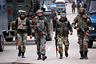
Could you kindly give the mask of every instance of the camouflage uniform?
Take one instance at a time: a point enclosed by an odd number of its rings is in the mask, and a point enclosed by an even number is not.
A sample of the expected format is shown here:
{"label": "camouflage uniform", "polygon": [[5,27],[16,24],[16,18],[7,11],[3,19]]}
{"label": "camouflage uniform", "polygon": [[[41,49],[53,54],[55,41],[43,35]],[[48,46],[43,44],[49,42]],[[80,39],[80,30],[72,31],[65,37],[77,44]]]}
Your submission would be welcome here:
{"label": "camouflage uniform", "polygon": [[77,11],[79,14],[79,10],[81,6],[79,2],[77,4]]}
{"label": "camouflage uniform", "polygon": [[[75,26],[77,22],[77,27],[81,27],[83,29],[87,32],[88,32],[89,25],[91,24],[91,20],[90,17],[85,14],[86,18],[83,18],[81,14],[78,14],[75,18],[73,23]],[[86,36],[83,32],[79,30],[78,32],[77,30],[78,38],[78,43],[80,47],[80,52],[81,56],[83,56],[83,52],[86,51],[84,52],[88,52],[88,43],[89,39],[88,36]],[[82,58],[82,59],[83,59],[84,58]]]}
{"label": "camouflage uniform", "polygon": [[[69,47],[69,43],[68,39],[69,29],[72,33],[73,32],[72,28],[69,21],[68,21],[66,17],[64,18],[66,18],[63,22],[60,18],[59,22],[57,22],[57,28],[56,32],[57,30],[58,41],[59,53],[62,54],[63,54],[63,47],[62,47],[64,43],[65,47],[65,56],[67,57],[69,55],[66,56],[66,52],[68,51]],[[61,14],[61,19],[63,15],[64,14]]]}
{"label": "camouflage uniform", "polygon": [[[55,11],[53,12],[51,12],[51,18],[53,22],[53,27],[55,31],[57,21],[56,20],[56,16],[57,16]],[[55,21],[54,19],[55,17]]]}
{"label": "camouflage uniform", "polygon": [[[37,54],[38,56],[42,54],[43,55],[45,55],[45,46],[46,40],[44,35],[41,34],[43,33],[39,32],[41,31],[35,30],[35,34],[37,47]],[[43,16],[41,17],[36,16],[32,21],[32,25],[35,27],[39,27],[43,32],[46,32],[46,30],[49,35],[49,30],[48,23],[47,19]],[[45,30],[45,28],[46,28],[46,29]]]}
{"label": "camouflage uniform", "polygon": [[[22,58],[26,58],[24,56],[25,49],[26,51],[26,46],[27,36],[28,32],[31,36],[32,35],[32,31],[30,25],[30,23],[28,19],[24,17],[25,18],[21,18],[21,16],[17,18],[15,25],[15,31],[17,31],[17,37],[18,49],[19,51],[18,56],[21,56],[21,51],[22,53]],[[26,13],[21,13],[24,14]]]}
{"label": "camouflage uniform", "polygon": [[73,2],[72,7],[72,13],[75,13],[75,6],[76,8],[75,2]]}

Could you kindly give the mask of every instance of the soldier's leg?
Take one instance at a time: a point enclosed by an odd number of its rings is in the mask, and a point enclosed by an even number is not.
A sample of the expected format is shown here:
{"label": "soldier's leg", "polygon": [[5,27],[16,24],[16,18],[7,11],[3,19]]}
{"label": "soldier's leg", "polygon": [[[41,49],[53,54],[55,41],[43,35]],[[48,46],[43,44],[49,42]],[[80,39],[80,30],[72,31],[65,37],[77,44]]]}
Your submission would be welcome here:
{"label": "soldier's leg", "polygon": [[40,41],[40,52],[42,55],[42,60],[44,60],[48,57],[46,56],[45,55],[46,51],[45,50],[45,42],[46,44],[45,36],[41,36]]}
{"label": "soldier's leg", "polygon": [[22,37],[22,58],[25,58],[24,54],[26,49],[26,44],[27,38],[27,34],[23,34]]}
{"label": "soldier's leg", "polygon": [[75,8],[74,10],[74,15],[75,13]]}
{"label": "soldier's leg", "polygon": [[37,48],[37,53],[38,57],[37,60],[40,60],[41,58],[40,47],[40,37],[36,36],[36,40]]}
{"label": "soldier's leg", "polygon": [[73,12],[73,7],[72,9],[72,14]]}
{"label": "soldier's leg", "polygon": [[83,51],[83,35],[78,35],[78,42],[80,49],[80,55],[81,55],[80,59],[83,59],[84,58]]}
{"label": "soldier's leg", "polygon": [[21,54],[21,49],[22,37],[19,33],[17,33],[17,37],[18,49],[19,50],[18,55],[20,58]]}
{"label": "soldier's leg", "polygon": [[61,59],[63,58],[63,41],[61,37],[63,36],[59,37],[58,38],[58,45],[60,57],[58,58]]}
{"label": "soldier's leg", "polygon": [[85,59],[88,59],[87,55],[88,49],[88,44],[89,40],[88,36],[84,35],[83,45],[84,49],[84,55]]}
{"label": "soldier's leg", "polygon": [[65,46],[65,56],[68,57],[68,52],[67,52],[69,48],[69,43],[68,36],[64,36],[63,38],[63,42]]}

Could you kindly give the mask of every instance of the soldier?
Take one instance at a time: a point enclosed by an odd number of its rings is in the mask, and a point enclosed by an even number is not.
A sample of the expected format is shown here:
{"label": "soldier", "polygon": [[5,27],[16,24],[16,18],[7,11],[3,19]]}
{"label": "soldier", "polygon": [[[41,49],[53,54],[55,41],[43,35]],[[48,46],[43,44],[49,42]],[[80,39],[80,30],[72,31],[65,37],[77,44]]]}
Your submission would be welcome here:
{"label": "soldier", "polygon": [[17,18],[15,25],[15,30],[17,34],[17,37],[18,47],[19,52],[18,55],[20,58],[22,52],[22,58],[25,58],[24,53],[25,53],[26,45],[27,35],[29,31],[30,37],[31,39],[32,37],[32,35],[30,34],[32,34],[29,20],[26,18],[25,17],[26,11],[22,10],[21,12],[20,10],[20,17]]}
{"label": "soldier", "polygon": [[[80,8],[79,13],[75,18],[73,23],[74,27],[77,31],[78,37],[78,43],[80,47],[80,52],[81,56],[80,59],[85,59],[83,58],[88,59],[87,55],[88,49],[88,43],[89,39],[87,35],[83,34],[85,33],[81,31],[83,30],[80,30],[80,26],[84,31],[85,29],[86,34],[88,31],[89,25],[91,24],[91,20],[89,16],[88,17],[86,13],[85,15],[85,9],[84,8]],[[77,27],[76,25],[77,23]]]}
{"label": "soldier", "polygon": [[58,44],[60,56],[59,60],[60,59],[64,58],[63,57],[63,47],[62,47],[64,43],[65,47],[65,56],[68,57],[68,52],[67,52],[69,48],[69,44],[68,37],[69,31],[70,29],[70,34],[71,36],[73,31],[69,21],[67,20],[66,16],[67,15],[63,13],[62,15],[61,13],[61,19],[60,19],[58,23],[57,21],[57,28],[56,29],[57,35],[58,39],[57,37],[58,41]]}
{"label": "soldier", "polygon": [[56,19],[57,18],[56,15],[57,17],[55,10],[54,12],[54,8],[51,8],[51,18],[53,22],[53,28],[54,32],[56,28],[56,22],[57,24]]}
{"label": "soldier", "polygon": [[75,6],[76,8],[75,2],[73,2],[72,7],[72,13],[75,13]]}
{"label": "soldier", "polygon": [[77,7],[77,11],[79,14],[79,9],[81,6],[79,1],[78,0]]}
{"label": "soldier", "polygon": [[[37,60],[41,60],[41,54],[42,56],[42,60],[44,60],[48,57],[46,56],[45,55],[45,43],[46,45],[45,35],[42,34],[40,30],[39,30],[36,28],[35,29],[35,34],[37,47],[37,53],[38,57]],[[48,27],[48,22],[46,18],[44,17],[42,13],[44,12],[40,9],[38,9],[37,12],[38,17],[37,15],[32,21],[33,28],[34,27],[40,27],[38,28],[40,29],[44,32],[47,31],[48,36],[49,34],[49,27],[48,29],[49,25]],[[45,30],[45,28],[46,28],[46,29]]]}

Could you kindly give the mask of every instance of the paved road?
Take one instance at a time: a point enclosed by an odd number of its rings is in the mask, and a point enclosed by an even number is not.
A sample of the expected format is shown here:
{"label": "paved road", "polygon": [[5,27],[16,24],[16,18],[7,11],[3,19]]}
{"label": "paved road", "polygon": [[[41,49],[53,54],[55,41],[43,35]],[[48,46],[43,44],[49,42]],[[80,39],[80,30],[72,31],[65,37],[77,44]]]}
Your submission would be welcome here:
{"label": "paved road", "polygon": [[[96,64],[96,51],[95,53],[96,49],[96,43],[94,42],[93,46],[94,44],[93,48],[90,48],[89,51],[88,55],[89,59],[87,60],[83,59],[85,60],[80,60],[79,57],[80,57],[79,52],[79,45],[77,43],[77,38],[76,33],[77,33],[75,29],[74,32],[72,36],[69,35],[69,37],[70,47],[68,53],[69,51],[69,57],[67,58],[66,59],[65,54],[64,52],[63,59],[58,59],[59,55],[58,53],[58,57],[56,57],[55,48],[55,43],[54,38],[52,41],[48,41],[46,44],[46,54],[48,57],[49,58],[44,61],[40,60],[37,60],[36,48],[36,44],[35,46],[33,39],[30,41],[28,37],[28,43],[32,43],[29,45],[27,45],[26,55],[25,53],[26,58],[22,59],[22,58],[17,56],[18,52],[18,50],[16,50],[16,48],[14,44],[12,45],[8,45],[8,43],[11,43],[9,42],[6,42],[5,49],[3,52],[0,52],[0,64],[9,64],[7,63],[12,64],[16,64],[16,63],[20,64],[18,63],[25,64],[23,63],[28,64]],[[70,22],[72,23],[74,18],[77,14],[76,12],[76,14],[72,14],[71,11],[71,4],[68,4],[67,7],[67,16]],[[11,42],[12,43],[11,44],[13,43],[15,42]]]}

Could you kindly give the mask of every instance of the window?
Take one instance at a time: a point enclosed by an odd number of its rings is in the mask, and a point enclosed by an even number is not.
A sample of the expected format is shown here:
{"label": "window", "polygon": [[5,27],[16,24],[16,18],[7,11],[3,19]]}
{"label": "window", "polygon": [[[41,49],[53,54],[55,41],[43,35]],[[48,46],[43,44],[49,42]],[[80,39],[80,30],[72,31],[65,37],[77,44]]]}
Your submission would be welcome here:
{"label": "window", "polygon": [[3,9],[5,9],[5,5],[3,5]]}
{"label": "window", "polygon": [[24,0],[17,0],[17,2],[24,2]]}
{"label": "window", "polygon": [[0,11],[1,9],[1,4],[0,6]]}
{"label": "window", "polygon": [[6,0],[6,2],[12,2],[12,0]]}

